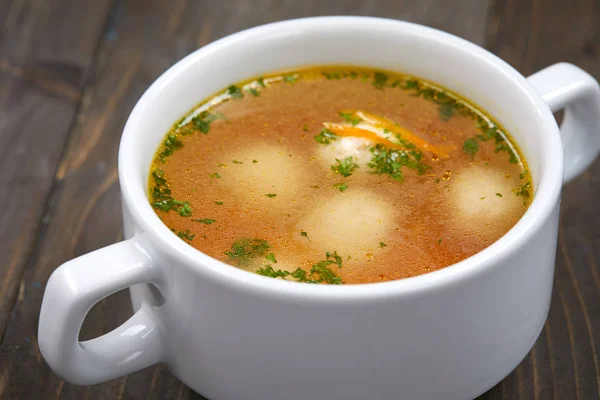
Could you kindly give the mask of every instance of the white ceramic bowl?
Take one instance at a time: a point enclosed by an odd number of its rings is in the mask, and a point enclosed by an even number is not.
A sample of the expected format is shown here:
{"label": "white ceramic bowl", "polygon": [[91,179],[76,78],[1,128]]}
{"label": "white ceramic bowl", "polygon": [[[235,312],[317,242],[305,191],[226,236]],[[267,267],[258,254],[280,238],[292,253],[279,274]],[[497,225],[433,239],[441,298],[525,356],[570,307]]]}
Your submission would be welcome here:
{"label": "white ceramic bowl", "polygon": [[[325,17],[287,21],[258,27],[226,37],[196,51],[165,72],[140,99],[126,124],[119,153],[119,174],[122,191],[126,240],[66,263],[55,271],[47,285],[40,317],[39,342],[41,352],[54,371],[68,381],[86,385],[105,381],[163,361],[178,378],[210,399],[461,399],[472,398],[491,388],[517,366],[531,348],[544,324],[549,306],[553,277],[562,175],[571,180],[597,156],[600,105],[598,85],[588,74],[570,64],[558,64],[526,79],[507,64],[476,45],[435,29],[393,20],[356,17]],[[403,280],[382,283],[339,286],[311,285],[270,279],[233,268],[198,251],[174,236],[151,209],[146,192],[149,167],[155,150],[171,125],[202,99],[235,82],[277,70],[334,63],[396,70],[437,82],[475,102],[499,120],[516,139],[528,160],[535,186],[535,198],[523,218],[501,239],[476,255],[439,271]],[[78,331],[89,308],[102,297],[130,286],[136,314],[114,332],[86,342],[78,342]],[[564,153],[561,134],[550,111],[566,107]]]}

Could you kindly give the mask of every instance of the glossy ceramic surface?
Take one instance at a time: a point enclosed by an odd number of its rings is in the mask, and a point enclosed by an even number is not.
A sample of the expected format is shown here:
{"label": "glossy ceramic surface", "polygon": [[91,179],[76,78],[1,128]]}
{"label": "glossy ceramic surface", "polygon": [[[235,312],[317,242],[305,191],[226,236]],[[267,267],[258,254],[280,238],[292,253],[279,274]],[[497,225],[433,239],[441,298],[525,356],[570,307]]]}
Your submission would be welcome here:
{"label": "glossy ceramic surface", "polygon": [[[191,54],[163,74],[140,99],[126,124],[119,153],[119,174],[122,191],[126,240],[68,262],[56,270],[48,283],[40,316],[39,343],[41,352],[55,372],[70,382],[87,385],[121,376],[157,362],[165,362],[176,376],[195,390],[212,399],[454,399],[474,398],[496,384],[522,361],[540,333],[548,311],[553,278],[562,178],[571,179],[587,167],[599,152],[600,100],[598,85],[588,74],[569,64],[557,64],[526,79],[501,60],[476,45],[440,31],[400,21],[358,17],[325,17],[288,21],[255,28],[224,38]],[[536,190],[534,202],[516,226],[489,248],[457,264],[435,272],[399,281],[338,287],[285,282],[247,273],[206,256],[174,236],[151,209],[146,196],[147,174],[154,151],[171,124],[202,99],[234,82],[272,71],[318,64],[348,64],[397,70],[437,82],[475,102],[499,120],[515,137],[529,162]],[[89,308],[102,297],[130,286],[136,314],[114,332],[86,342],[78,342],[78,331]],[[550,111],[566,108],[565,122],[560,132]]]}

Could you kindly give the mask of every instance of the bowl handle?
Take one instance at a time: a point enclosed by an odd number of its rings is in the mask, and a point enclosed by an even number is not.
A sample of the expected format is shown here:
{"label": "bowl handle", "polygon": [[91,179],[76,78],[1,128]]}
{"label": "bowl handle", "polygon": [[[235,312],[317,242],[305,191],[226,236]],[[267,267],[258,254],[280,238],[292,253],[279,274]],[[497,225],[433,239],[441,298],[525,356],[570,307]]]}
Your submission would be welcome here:
{"label": "bowl handle", "polygon": [[102,382],[131,373],[161,361],[163,357],[163,347],[157,322],[151,306],[145,304],[126,322],[111,332],[91,340],[80,342],[78,338],[80,329],[87,313],[95,303],[111,294],[135,284],[146,283],[159,283],[159,272],[152,266],[151,259],[137,239],[133,238],[101,249],[69,261],[58,268],[50,277],[44,295],[39,319],[38,338],[40,350],[45,359],[55,373],[73,384],[88,385]]}
{"label": "bowl handle", "polygon": [[559,63],[548,67],[528,77],[529,83],[537,90],[553,112],[563,109],[565,110],[564,118],[561,127],[561,135],[563,143],[565,160],[564,183],[570,181],[582,172],[594,161],[600,149],[600,88],[597,82],[591,75],[574,65],[566,63]]}

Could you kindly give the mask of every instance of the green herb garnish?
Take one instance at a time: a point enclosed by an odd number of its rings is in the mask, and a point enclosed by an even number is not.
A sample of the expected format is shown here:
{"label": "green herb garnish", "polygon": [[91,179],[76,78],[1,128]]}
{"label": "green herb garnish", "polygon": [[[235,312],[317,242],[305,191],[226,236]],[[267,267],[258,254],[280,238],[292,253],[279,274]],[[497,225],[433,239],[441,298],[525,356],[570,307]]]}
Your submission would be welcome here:
{"label": "green herb garnish", "polygon": [[172,200],[172,204],[177,206],[179,207],[177,211],[178,211],[179,215],[183,217],[188,217],[192,215],[192,210],[187,201]]}
{"label": "green herb garnish", "polygon": [[275,264],[277,263],[276,257],[275,257],[274,253],[270,253],[266,255],[266,259],[270,261]]}
{"label": "green herb garnish", "polygon": [[337,189],[341,192],[343,192],[348,189],[348,185],[344,182],[340,182],[333,185],[333,187]]}
{"label": "green herb garnish", "polygon": [[191,241],[195,238],[195,235],[190,233],[189,229],[184,231],[180,231],[176,232],[177,236],[181,238],[186,240]]}
{"label": "green herb garnish", "polygon": [[247,266],[251,260],[257,257],[264,257],[269,249],[270,247],[267,241],[260,239],[255,239],[241,238],[234,243],[229,251],[223,253],[229,257],[228,262],[235,263],[240,266]]}
{"label": "green herb garnish", "polygon": [[223,205],[223,201],[214,201],[215,204],[219,205]]}
{"label": "green herb garnish", "polygon": [[209,174],[210,178],[215,179],[219,179],[221,178],[220,174],[216,173],[212,173],[214,174]]}
{"label": "green herb garnish", "polygon": [[343,177],[347,177],[351,176],[354,169],[359,168],[359,166],[353,161],[353,157],[349,156],[342,160],[336,159],[336,164],[332,165],[331,168],[334,173],[342,175]]}
{"label": "green herb garnish", "polygon": [[306,231],[301,230],[300,235],[310,240]]}
{"label": "green herb garnish", "polygon": [[271,193],[265,194],[266,197],[272,198],[277,196],[278,195]]}
{"label": "green herb garnish", "polygon": [[243,98],[243,93],[241,89],[237,86],[236,85],[232,85],[230,86],[229,86],[227,91],[231,98],[235,99],[239,99]]}
{"label": "green herb garnish", "polygon": [[496,196],[502,198],[503,197],[501,193],[495,193]]}
{"label": "green herb garnish", "polygon": [[208,225],[210,225],[217,221],[214,219],[204,218],[206,219],[196,219],[191,221],[196,222]]}
{"label": "green herb garnish", "polygon": [[531,188],[531,183],[529,182],[527,182],[523,184],[516,190],[515,191],[516,196],[520,196],[526,199],[528,199],[530,197],[530,193],[529,189]]}
{"label": "green herb garnish", "polygon": [[374,77],[373,86],[377,88],[378,89],[383,89],[387,83],[389,78],[386,74],[379,72],[375,72]]}
{"label": "green herb garnish", "polygon": [[526,169],[524,169],[522,173],[521,172],[519,176],[520,178],[521,179],[525,179],[526,175],[527,177],[528,170]]}
{"label": "green herb garnish", "polygon": [[412,149],[401,141],[409,149],[403,150],[390,149],[381,144],[375,146],[370,148],[373,156],[368,166],[373,169],[375,174],[387,174],[393,179],[399,181],[403,181],[404,177],[401,168],[406,167],[410,169],[416,170],[420,176],[431,167],[421,162],[422,154],[412,146]]}
{"label": "green herb garnish", "polygon": [[325,128],[321,130],[321,131],[318,135],[314,136],[315,140],[319,143],[324,144],[330,144],[332,140],[333,141],[338,139],[338,136],[326,128]]}
{"label": "green herb garnish", "polygon": [[295,75],[285,75],[283,78],[284,82],[289,83],[294,83],[298,80],[298,76],[297,74]]}
{"label": "green herb garnish", "polygon": [[243,164],[243,161],[233,160],[231,161],[235,164]]}
{"label": "green herb garnish", "polygon": [[445,103],[446,104],[441,104],[439,108],[439,114],[441,119],[445,121],[448,121],[454,114],[454,109],[452,105]]}
{"label": "green herb garnish", "polygon": [[491,139],[493,139],[495,143],[495,152],[505,152],[509,154],[509,163],[519,163],[519,159],[514,149],[510,145],[506,137],[498,127],[494,124],[490,124],[481,117],[477,117],[476,127],[481,130],[482,134],[477,135],[465,142],[463,146],[463,150],[472,156],[476,153],[479,148],[477,141],[485,142]]}
{"label": "green herb garnish", "polygon": [[323,76],[324,75],[326,79],[331,80],[337,80],[341,79],[341,74],[338,72],[323,72]]}
{"label": "green herb garnish", "polygon": [[159,160],[163,163],[166,163],[166,157],[172,155],[174,150],[179,149],[183,147],[183,143],[178,137],[177,133],[169,133],[163,142],[163,145],[158,155]]}
{"label": "green herb garnish", "polygon": [[211,123],[219,119],[226,119],[224,115],[218,112],[212,113],[207,112],[209,111],[205,111],[192,118],[191,122],[194,127],[201,132],[205,134],[209,133]]}
{"label": "green herb garnish", "polygon": [[256,270],[258,274],[268,277],[277,278],[293,277],[298,282],[311,283],[315,284],[320,283],[339,284],[343,283],[341,279],[329,266],[336,265],[340,268],[342,267],[342,258],[335,252],[326,252],[326,259],[316,264],[313,264],[310,273],[300,268],[298,268],[292,272],[279,269],[280,270],[274,270],[270,264]]}
{"label": "green herb garnish", "polygon": [[159,168],[155,168],[152,172],[152,177],[154,181],[155,185],[152,189],[151,193],[153,201],[151,201],[151,205],[155,208],[167,212],[172,210],[178,212],[183,217],[188,217],[192,215],[192,210],[188,202],[173,199],[171,190],[168,186],[163,170]]}
{"label": "green herb garnish", "polygon": [[471,138],[466,140],[463,145],[463,151],[468,154],[472,157],[477,153],[479,149],[479,145],[477,141],[477,140]]}
{"label": "green herb garnish", "polygon": [[266,87],[264,80],[264,78],[263,77],[259,77],[257,80],[257,83],[262,87]]}
{"label": "green herb garnish", "polygon": [[260,95],[259,91],[255,88],[249,87],[251,88],[247,88],[246,91],[247,92],[251,94],[256,97],[260,96]]}
{"label": "green herb garnish", "polygon": [[388,245],[383,242],[380,242],[379,245],[380,248],[388,247],[386,246]]}
{"label": "green herb garnish", "polygon": [[273,278],[284,278],[290,275],[290,271],[280,270],[282,269],[277,270],[277,271],[273,269],[271,265],[267,265],[259,269],[255,272],[260,275]]}
{"label": "green herb garnish", "polygon": [[361,122],[363,120],[360,118],[355,116],[351,113],[340,112],[339,114],[345,121],[350,123],[353,126],[355,126]]}

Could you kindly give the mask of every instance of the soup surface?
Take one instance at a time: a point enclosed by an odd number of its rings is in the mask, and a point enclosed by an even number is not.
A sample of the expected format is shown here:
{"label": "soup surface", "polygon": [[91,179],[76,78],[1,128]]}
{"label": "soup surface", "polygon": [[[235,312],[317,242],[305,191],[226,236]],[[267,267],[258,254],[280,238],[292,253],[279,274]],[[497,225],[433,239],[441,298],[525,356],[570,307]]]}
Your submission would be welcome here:
{"label": "soup surface", "polygon": [[308,68],[266,76],[233,85],[204,102],[171,129],[158,150],[150,172],[149,199],[159,217],[180,238],[206,254],[240,268],[274,278],[311,283],[350,284],[386,281],[427,273],[458,262],[484,249],[511,229],[526,210],[534,193],[525,161],[500,125],[465,100],[438,86],[416,78],[385,71],[347,67]]}

